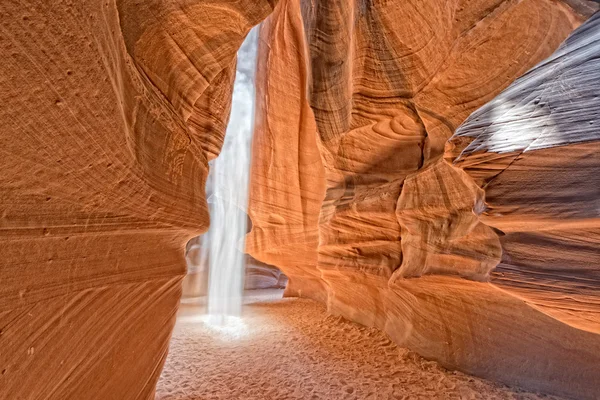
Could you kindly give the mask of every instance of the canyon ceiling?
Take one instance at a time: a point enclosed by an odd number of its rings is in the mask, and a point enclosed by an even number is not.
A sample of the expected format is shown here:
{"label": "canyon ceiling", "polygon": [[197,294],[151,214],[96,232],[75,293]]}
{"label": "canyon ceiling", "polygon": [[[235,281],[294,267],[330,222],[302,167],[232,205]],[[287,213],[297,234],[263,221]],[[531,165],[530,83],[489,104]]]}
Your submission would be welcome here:
{"label": "canyon ceiling", "polygon": [[329,312],[385,331],[395,342],[450,367],[497,381],[581,399],[598,398],[600,377],[600,18],[597,2],[573,0],[334,1],[328,0],[97,0],[81,1],[5,0],[0,6],[0,132],[0,399],[151,399],[165,358],[181,294],[187,241],[207,230],[209,218],[205,195],[208,161],[218,156],[229,116],[237,50],[250,29],[260,23],[256,121],[248,213],[252,222],[246,251],[257,260],[279,267],[289,278],[287,293],[326,302]]}

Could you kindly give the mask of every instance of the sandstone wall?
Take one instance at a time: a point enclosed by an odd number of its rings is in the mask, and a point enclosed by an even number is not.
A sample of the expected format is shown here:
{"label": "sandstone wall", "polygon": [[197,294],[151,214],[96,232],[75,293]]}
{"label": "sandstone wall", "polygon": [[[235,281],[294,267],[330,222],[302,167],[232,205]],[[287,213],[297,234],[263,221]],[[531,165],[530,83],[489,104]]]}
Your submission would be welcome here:
{"label": "sandstone wall", "polygon": [[314,111],[326,175],[327,188],[319,223],[319,267],[332,277],[349,272],[388,279],[402,264],[401,224],[396,217],[396,209],[405,178],[434,162],[442,155],[446,141],[469,114],[487,102],[532,66],[552,53],[577,24],[576,14],[561,4],[544,0],[517,2],[491,1],[465,2],[404,2],[339,2],[317,1],[303,10],[311,59],[310,103]]}
{"label": "sandstone wall", "polygon": [[288,295],[301,295],[325,301],[327,297],[324,284],[317,269],[318,219],[325,188],[324,172],[317,143],[316,125],[313,112],[308,103],[308,84],[307,55],[300,11],[300,0],[281,1],[272,14],[261,26],[256,87],[257,95],[256,122],[253,141],[249,207],[248,212],[252,222],[252,229],[247,238],[247,252],[257,259],[281,268],[290,279],[287,288]]}
{"label": "sandstone wall", "polygon": [[6,0],[0,4],[0,153],[0,399],[151,399],[166,355],[185,271],[184,248],[188,239],[205,231],[209,223],[204,190],[208,159],[215,156],[221,144],[228,114],[236,51],[248,30],[269,14],[273,5],[267,1],[84,1]]}
{"label": "sandstone wall", "polygon": [[502,262],[493,272],[492,283],[522,299],[535,308],[570,326],[600,334],[600,78],[600,12],[571,35],[554,54],[520,78],[491,102],[473,113],[450,140],[447,155],[485,190],[485,202],[478,219],[499,231],[503,252]]}
{"label": "sandstone wall", "polygon": [[[597,243],[594,218],[596,163],[592,144],[572,145],[562,157],[559,149],[525,159],[496,186],[486,187],[479,176],[513,164],[504,154],[476,151],[451,164],[468,142],[460,132],[478,137],[482,124],[463,127],[443,158],[445,143],[472,112],[485,105],[540,61],[550,56],[577,26],[599,8],[597,4],[582,1],[556,2],[552,1],[402,2],[358,1],[354,2],[300,1],[281,1],[267,23],[285,27],[262,34],[270,51],[297,52],[296,59],[269,66],[269,88],[286,88],[285,97],[266,97],[264,101],[284,116],[267,130],[257,130],[256,140],[270,143],[255,147],[257,153],[266,153],[268,162],[255,160],[252,171],[256,184],[287,194],[286,200],[255,192],[250,205],[264,210],[252,216],[254,226],[263,226],[262,249],[249,249],[259,259],[269,259],[312,297],[326,300],[331,312],[368,325],[381,327],[397,342],[447,366],[508,383],[579,398],[596,398],[600,342],[593,322],[597,316],[595,293]],[[300,150],[320,153],[326,186],[321,208],[291,206],[307,197],[306,193],[277,178],[285,168],[294,168]],[[568,209],[580,216],[577,229],[561,224],[539,229],[528,215],[520,229],[504,230],[502,222],[513,225],[521,218],[504,218],[505,213],[530,207],[547,217]],[[306,239],[291,241],[290,229],[311,218],[302,231],[312,233],[317,214],[318,243],[310,245],[311,252],[268,254],[270,239],[304,244]],[[286,118],[299,112],[295,101],[302,103],[305,78],[318,141],[299,143],[297,118]],[[282,67],[299,62],[308,69],[307,79],[299,70]],[[513,129],[510,134],[518,142],[528,134]],[[589,72],[582,85],[590,85],[596,74]],[[490,207],[498,208],[498,217],[491,221]],[[549,62],[559,76],[561,62]],[[516,118],[526,122],[529,114],[521,111]],[[584,89],[567,86],[574,96]],[[549,72],[542,72],[539,79],[553,79]],[[572,252],[561,256],[561,249],[568,247]],[[486,105],[502,114],[507,110]],[[532,263],[538,252],[546,253]],[[313,123],[308,117],[304,127]]]}

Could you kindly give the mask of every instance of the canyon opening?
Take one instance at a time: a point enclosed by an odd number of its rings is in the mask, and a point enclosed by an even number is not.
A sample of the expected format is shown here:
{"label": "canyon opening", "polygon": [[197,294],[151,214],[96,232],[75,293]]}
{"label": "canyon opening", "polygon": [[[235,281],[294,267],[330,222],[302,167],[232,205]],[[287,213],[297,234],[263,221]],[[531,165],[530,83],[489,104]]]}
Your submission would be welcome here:
{"label": "canyon opening", "polygon": [[600,3],[592,0],[451,0],[447,1],[377,0],[98,0],[80,1],[6,0],[0,4],[0,262],[0,399],[102,400],[297,399],[600,399]]}

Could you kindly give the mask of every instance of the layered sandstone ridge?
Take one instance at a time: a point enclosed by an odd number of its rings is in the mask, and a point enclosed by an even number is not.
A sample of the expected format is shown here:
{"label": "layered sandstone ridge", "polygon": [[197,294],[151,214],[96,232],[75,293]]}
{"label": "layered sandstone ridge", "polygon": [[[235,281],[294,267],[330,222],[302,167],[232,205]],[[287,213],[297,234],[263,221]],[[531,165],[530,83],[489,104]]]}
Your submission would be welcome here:
{"label": "layered sandstone ridge", "polygon": [[569,325],[600,334],[600,155],[600,13],[596,15],[571,35],[555,53],[520,78],[491,102],[473,113],[450,140],[447,153],[454,163],[470,175],[485,191],[485,204],[480,211],[480,220],[500,231],[503,251],[502,263],[493,272],[492,282],[503,289],[522,298],[539,310]]}
{"label": "layered sandstone ridge", "polygon": [[[583,137],[581,145],[570,139],[567,154],[559,143],[550,142],[537,157],[533,151],[526,157],[502,153],[507,140],[518,144],[539,134],[530,129],[546,127],[529,119],[528,105],[519,102],[531,90],[551,96],[541,81],[578,97],[588,105],[563,103],[566,119],[592,119],[597,72],[568,72],[585,58],[598,59],[598,49],[588,48],[583,55],[568,43],[596,31],[594,19],[574,34],[557,54],[550,56],[575,28],[599,8],[592,2],[521,1],[435,2],[342,2],[282,0],[267,21],[272,28],[261,33],[266,48],[289,61],[269,60],[268,81],[260,83],[266,92],[285,89],[286,97],[259,97],[270,111],[259,110],[257,118],[269,119],[273,110],[283,117],[266,129],[257,130],[256,139],[270,144],[255,146],[251,206],[263,210],[252,216],[254,227],[262,236],[248,249],[254,256],[279,266],[290,278],[290,294],[327,300],[330,312],[385,330],[395,341],[449,367],[528,388],[580,398],[596,398],[600,376],[600,341],[596,326],[598,248],[596,227],[598,166],[592,130],[575,124],[561,135]],[[453,146],[444,154],[445,144],[467,117],[481,106],[510,139],[468,122],[452,140]],[[325,174],[320,175],[317,166],[307,178],[280,179],[284,170],[294,171],[303,154],[319,151]],[[476,136],[485,144],[491,135],[501,149],[480,146],[451,163]],[[306,84],[311,111],[303,125],[289,116],[298,115]],[[311,131],[313,114],[318,142],[300,141],[298,132]],[[505,168],[496,185],[486,186],[479,175],[496,173]],[[522,81],[533,75],[526,88],[506,88],[523,75]],[[519,125],[501,128],[507,109]],[[550,70],[534,65],[551,56]],[[568,221],[557,215],[570,210]],[[307,192],[302,183],[319,189]],[[309,238],[316,229],[319,241]],[[522,223],[511,231],[506,225]]]}
{"label": "layered sandstone ridge", "polygon": [[221,144],[228,115],[236,51],[249,30],[273,10],[269,1],[76,1],[7,1],[0,4],[0,95],[2,99],[0,152],[0,399],[151,399],[163,364],[181,292],[181,280],[185,272],[184,248],[188,239],[203,232],[209,224],[204,189],[208,159],[215,156]]}
{"label": "layered sandstone ridge", "polygon": [[321,204],[325,190],[324,171],[317,143],[316,125],[313,112],[308,102],[308,87],[307,54],[300,11],[300,0],[279,2],[272,15],[261,25],[256,86],[257,96],[256,122],[253,143],[249,206],[248,212],[252,222],[252,229],[247,238],[247,252],[258,259],[281,268],[290,279],[287,289],[287,294],[308,296],[326,302],[325,287],[317,267],[318,223]]}

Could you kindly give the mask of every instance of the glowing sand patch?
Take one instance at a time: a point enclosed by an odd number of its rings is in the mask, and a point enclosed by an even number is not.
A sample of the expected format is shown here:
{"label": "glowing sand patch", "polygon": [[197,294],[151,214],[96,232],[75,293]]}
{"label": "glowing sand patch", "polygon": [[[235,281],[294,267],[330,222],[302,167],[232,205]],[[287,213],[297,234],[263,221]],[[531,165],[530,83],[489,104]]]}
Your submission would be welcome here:
{"label": "glowing sand patch", "polygon": [[212,315],[208,314],[203,314],[199,315],[178,316],[178,322],[189,326],[196,326],[202,331],[206,330],[217,338],[224,340],[236,340],[250,335],[250,330],[248,326],[241,317],[233,316]]}
{"label": "glowing sand patch", "polygon": [[212,315],[207,315],[200,316],[200,319],[209,330],[223,335],[223,338],[232,339],[236,339],[249,335],[249,329],[241,317],[234,316]]}

